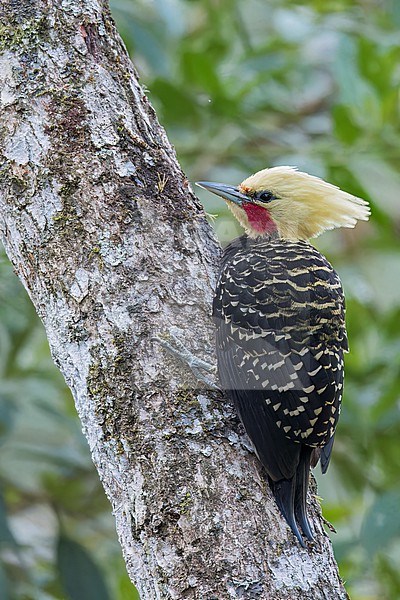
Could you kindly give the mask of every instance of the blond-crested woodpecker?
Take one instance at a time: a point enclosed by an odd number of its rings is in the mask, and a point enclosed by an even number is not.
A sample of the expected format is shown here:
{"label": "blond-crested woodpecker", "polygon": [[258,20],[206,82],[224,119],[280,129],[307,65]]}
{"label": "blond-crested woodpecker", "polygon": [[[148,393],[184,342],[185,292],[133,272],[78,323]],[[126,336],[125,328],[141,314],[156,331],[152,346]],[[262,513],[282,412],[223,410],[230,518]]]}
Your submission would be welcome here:
{"label": "blond-crested woodpecker", "polygon": [[328,261],[307,241],[327,230],[339,227],[354,227],[358,220],[367,220],[370,213],[367,202],[342,191],[338,187],[291,167],[282,166],[265,169],[249,177],[236,187],[214,182],[197,182],[201,187],[222,197],[247,233],[230,243],[224,251],[213,307],[217,331],[218,372],[221,386],[232,400],[247,433],[261,462],[265,468],[278,506],[301,545],[305,545],[298,526],[309,541],[314,540],[307,514],[306,503],[310,469],[320,460],[322,473],[328,468],[343,393],[343,355],[348,349],[345,322],[345,303],[340,279]]}

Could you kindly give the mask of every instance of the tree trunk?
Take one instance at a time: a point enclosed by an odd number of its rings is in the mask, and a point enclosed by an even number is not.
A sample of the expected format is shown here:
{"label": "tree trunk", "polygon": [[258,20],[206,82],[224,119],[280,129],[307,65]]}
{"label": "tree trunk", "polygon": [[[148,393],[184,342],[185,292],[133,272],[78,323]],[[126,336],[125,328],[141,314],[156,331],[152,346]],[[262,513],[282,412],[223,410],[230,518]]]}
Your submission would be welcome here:
{"label": "tree trunk", "polygon": [[194,353],[213,362],[213,329],[209,316],[220,250],[149,102],[138,84],[137,76],[117,33],[106,0],[3,0],[0,32],[1,134],[0,227],[5,247],[46,328],[53,357],[71,389],[92,456],[115,515],[117,530],[129,573],[144,600],[163,599],[341,599],[346,597],[315,498],[309,501],[318,542],[310,549],[301,549],[277,510],[264,476],[229,405],[214,394],[197,388],[192,377],[152,339],[173,332]]}

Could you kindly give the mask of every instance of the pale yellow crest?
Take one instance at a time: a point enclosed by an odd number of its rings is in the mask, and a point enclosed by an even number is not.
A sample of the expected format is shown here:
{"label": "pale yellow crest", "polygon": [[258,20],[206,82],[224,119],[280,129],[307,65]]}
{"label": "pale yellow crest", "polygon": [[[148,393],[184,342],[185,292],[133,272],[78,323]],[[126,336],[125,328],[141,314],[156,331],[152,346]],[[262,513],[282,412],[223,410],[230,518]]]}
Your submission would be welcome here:
{"label": "pale yellow crest", "polygon": [[[317,236],[327,230],[340,227],[353,228],[358,220],[368,220],[371,211],[367,202],[343,191],[335,185],[330,184],[319,178],[297,170],[295,167],[281,166],[264,169],[247,178],[239,185],[239,190],[248,194],[261,191],[269,191],[277,198],[265,204],[257,202],[267,208],[277,225],[280,236],[289,239],[301,239],[306,240]],[[249,234],[253,236],[257,233],[248,230]]]}

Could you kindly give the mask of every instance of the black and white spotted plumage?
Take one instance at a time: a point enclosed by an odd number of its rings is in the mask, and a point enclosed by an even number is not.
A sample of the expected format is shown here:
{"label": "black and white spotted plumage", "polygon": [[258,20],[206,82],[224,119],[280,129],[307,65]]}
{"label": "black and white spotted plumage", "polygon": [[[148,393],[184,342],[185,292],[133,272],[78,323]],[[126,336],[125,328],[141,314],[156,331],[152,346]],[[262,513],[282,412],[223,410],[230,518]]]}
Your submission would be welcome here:
{"label": "black and white spotted plumage", "polygon": [[314,466],[319,459],[324,473],[328,466],[341,402],[343,383],[343,352],[348,349],[344,317],[344,299],[340,280],[328,261],[307,242],[281,239],[277,237],[252,239],[243,235],[225,249],[214,301],[213,313],[217,329],[217,352],[220,384],[233,401],[260,460],[268,473],[277,503],[299,541],[304,544],[297,525],[301,526],[306,538],[313,539],[306,512],[306,501],[310,464]]}

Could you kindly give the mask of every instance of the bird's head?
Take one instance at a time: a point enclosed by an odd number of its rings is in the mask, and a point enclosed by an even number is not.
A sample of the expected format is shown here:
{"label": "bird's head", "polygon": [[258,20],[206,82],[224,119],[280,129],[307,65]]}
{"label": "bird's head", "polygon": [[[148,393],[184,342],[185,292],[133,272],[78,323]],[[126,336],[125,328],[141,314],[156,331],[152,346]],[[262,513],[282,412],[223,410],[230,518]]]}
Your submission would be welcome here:
{"label": "bird's head", "polygon": [[262,170],[249,177],[236,187],[218,183],[206,182],[196,182],[199,186],[218,195],[224,199],[233,213],[250,237],[267,236],[277,232],[281,238],[295,240],[306,240],[320,235],[323,231],[339,227],[354,227],[358,220],[368,220],[370,210],[367,202],[343,191],[319,178],[300,171],[293,167],[281,166]]}

